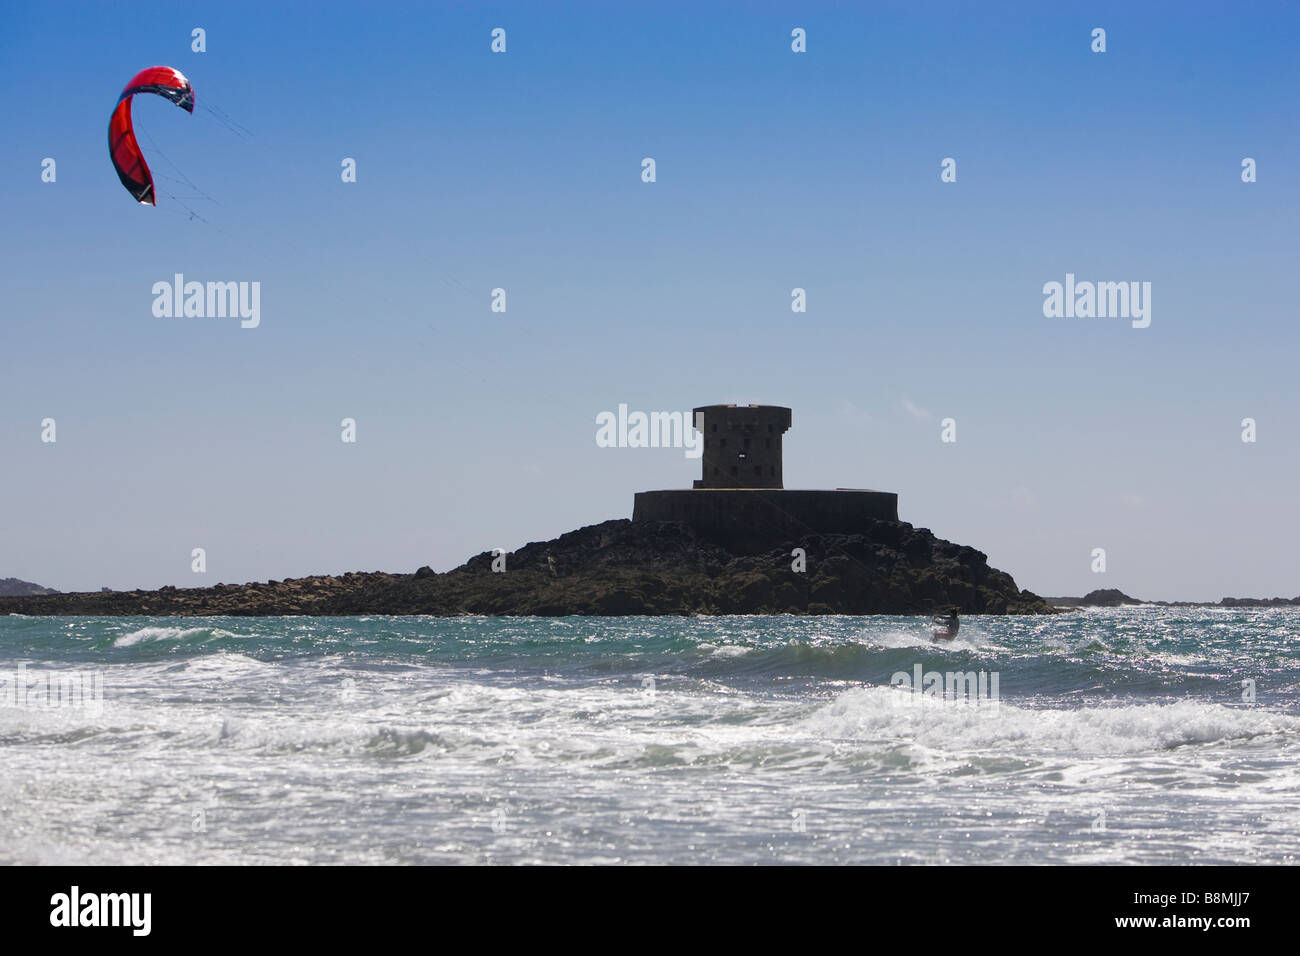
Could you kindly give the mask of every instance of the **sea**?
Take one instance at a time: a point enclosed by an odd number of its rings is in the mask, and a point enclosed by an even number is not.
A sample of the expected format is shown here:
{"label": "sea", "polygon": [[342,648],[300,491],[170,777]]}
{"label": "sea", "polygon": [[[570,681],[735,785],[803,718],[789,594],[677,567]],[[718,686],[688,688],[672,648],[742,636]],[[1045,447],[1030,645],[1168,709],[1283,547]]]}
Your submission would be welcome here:
{"label": "sea", "polygon": [[968,616],[952,644],[932,644],[927,620],[914,617],[783,616],[567,618],[402,617],[132,618],[0,616],[0,864],[1291,864],[1300,852],[1300,610],[1138,607],[1042,616]]}

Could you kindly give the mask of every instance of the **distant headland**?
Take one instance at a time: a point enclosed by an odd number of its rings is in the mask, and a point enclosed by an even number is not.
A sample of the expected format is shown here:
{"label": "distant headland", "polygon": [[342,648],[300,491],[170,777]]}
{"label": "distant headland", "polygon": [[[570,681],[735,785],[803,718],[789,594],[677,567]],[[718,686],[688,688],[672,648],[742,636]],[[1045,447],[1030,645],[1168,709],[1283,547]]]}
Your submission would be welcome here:
{"label": "distant headland", "polygon": [[1225,597],[1217,602],[1163,601],[1150,601],[1133,598],[1119,590],[1111,588],[1094,590],[1081,597],[1047,597],[1042,599],[1058,608],[1142,606],[1171,607],[1206,607],[1229,608],[1300,606],[1300,596],[1293,598],[1245,598]]}
{"label": "distant headland", "polygon": [[57,594],[57,591],[12,577],[0,578],[0,597],[11,596],[25,596],[49,594]]}

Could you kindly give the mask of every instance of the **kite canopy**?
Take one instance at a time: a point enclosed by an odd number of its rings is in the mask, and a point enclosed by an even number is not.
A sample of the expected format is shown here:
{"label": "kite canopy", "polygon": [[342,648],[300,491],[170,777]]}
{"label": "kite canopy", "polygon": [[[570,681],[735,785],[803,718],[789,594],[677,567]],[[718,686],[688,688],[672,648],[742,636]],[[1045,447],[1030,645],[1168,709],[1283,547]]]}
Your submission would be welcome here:
{"label": "kite canopy", "polygon": [[138,93],[153,93],[164,97],[192,114],[194,106],[194,93],[189,81],[176,69],[165,66],[154,66],[141,71],[125,87],[111,116],[108,129],[108,139],[111,159],[122,183],[139,203],[156,205],[153,179],[139,146],[133,128],[131,109],[132,98]]}

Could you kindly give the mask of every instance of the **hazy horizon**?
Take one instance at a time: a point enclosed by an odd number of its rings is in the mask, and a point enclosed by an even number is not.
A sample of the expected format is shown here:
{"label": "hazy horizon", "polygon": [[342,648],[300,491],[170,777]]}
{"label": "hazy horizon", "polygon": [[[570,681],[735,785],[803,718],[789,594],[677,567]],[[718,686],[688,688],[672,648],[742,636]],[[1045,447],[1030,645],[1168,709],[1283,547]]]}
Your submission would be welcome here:
{"label": "hazy horizon", "polygon": [[[0,574],[64,591],[199,586],[353,571],[448,570],[478,552],[540,540],[631,513],[634,492],[690,486],[700,467],[680,449],[598,448],[596,416],[624,405],[647,412],[746,401],[793,408],[784,457],[786,488],[870,487],[898,493],[900,519],[981,551],[1025,589],[1055,597],[1112,587],[1147,600],[1300,595],[1294,538],[1300,419],[1296,384],[1297,32],[1300,10],[1272,5],[985,5],[944,11],[752,3],[644,8],[390,5],[375,11],[235,3],[198,11],[135,3],[128,33],[116,8],[13,8],[0,41],[0,87],[14,105],[3,151],[5,336],[0,368]],[[154,95],[135,98],[136,128],[159,189],[157,208],[138,206],[117,181],[104,140],[109,115],[126,80],[155,63],[184,71],[197,93],[193,116]],[[1047,318],[1044,284],[1077,281],[1150,283],[1149,328],[1122,318]],[[155,316],[155,283],[260,282],[260,320]],[[507,30],[507,52],[491,52],[493,28]],[[792,29],[807,30],[807,53],[792,52]],[[191,572],[192,549],[205,549],[207,573]],[[356,443],[341,442],[342,419],[356,420]],[[791,312],[794,288],[806,289],[807,312]],[[1258,181],[1242,182],[1243,158],[1256,161]],[[1105,548],[1107,573],[1092,572],[1094,548]],[[1106,29],[1106,53],[1090,50],[1096,27]],[[42,159],[56,160],[57,180],[42,182]],[[206,52],[191,51],[193,28],[205,29]],[[1257,422],[1257,442],[1241,441],[1245,418]],[[642,182],[643,158],[655,159],[656,182]],[[958,179],[941,182],[942,160],[952,157]],[[956,442],[940,440],[945,418],[956,420]],[[43,420],[56,421],[57,442],[42,442]],[[341,181],[344,159],[356,160],[356,182]],[[506,312],[491,311],[496,288],[506,289]]]}

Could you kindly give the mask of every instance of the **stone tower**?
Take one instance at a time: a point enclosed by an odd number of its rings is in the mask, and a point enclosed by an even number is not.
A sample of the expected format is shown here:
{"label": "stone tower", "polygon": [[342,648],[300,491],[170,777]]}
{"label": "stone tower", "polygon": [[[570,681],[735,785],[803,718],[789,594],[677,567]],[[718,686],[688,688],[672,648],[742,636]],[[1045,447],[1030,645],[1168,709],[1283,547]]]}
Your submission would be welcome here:
{"label": "stone tower", "polygon": [[702,477],[694,482],[695,489],[783,489],[782,453],[782,435],[791,427],[792,409],[778,406],[748,405],[712,405],[694,408],[692,421],[703,425]]}
{"label": "stone tower", "polygon": [[692,489],[658,490],[637,493],[634,499],[633,522],[678,522],[690,526],[696,533],[739,554],[761,554],[777,546],[803,541],[811,534],[875,534],[880,522],[898,522],[898,494],[867,489],[784,490],[782,467],[782,435],[792,425],[790,408],[758,405],[711,405],[694,408],[693,421],[703,434],[702,461],[703,473]]}

